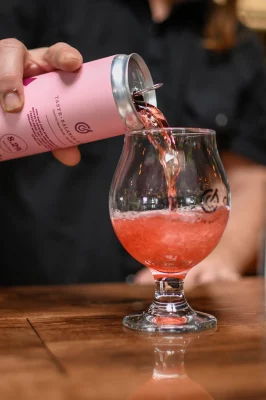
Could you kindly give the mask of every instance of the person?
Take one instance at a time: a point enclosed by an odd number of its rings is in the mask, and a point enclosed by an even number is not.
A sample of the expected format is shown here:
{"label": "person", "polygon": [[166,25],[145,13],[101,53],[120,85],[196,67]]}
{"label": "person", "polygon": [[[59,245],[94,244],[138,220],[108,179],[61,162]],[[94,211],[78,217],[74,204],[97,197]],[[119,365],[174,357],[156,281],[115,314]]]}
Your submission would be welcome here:
{"label": "person", "polygon": [[[216,129],[219,148],[232,190],[233,206],[230,220],[222,240],[210,256],[190,271],[187,278],[188,286],[218,280],[235,280],[248,271],[256,257],[262,225],[265,174],[266,122],[265,70],[263,64],[263,49],[253,34],[236,21],[236,0],[227,0],[223,6],[210,1],[136,0],[65,0],[32,2],[27,6],[20,0],[1,3],[0,44],[0,102],[4,112],[19,112],[24,102],[22,78],[58,69],[74,71],[84,62],[119,53],[139,53],[148,64],[155,82],[164,82],[163,86],[157,94],[159,107],[173,126],[194,126]],[[108,194],[111,181],[122,150],[123,136],[83,145],[76,147],[0,163],[1,185],[0,199],[1,221],[1,285],[76,283],[80,282],[121,281],[134,273],[136,282],[150,282],[150,273],[126,253],[116,238],[110,223],[108,209]]]}

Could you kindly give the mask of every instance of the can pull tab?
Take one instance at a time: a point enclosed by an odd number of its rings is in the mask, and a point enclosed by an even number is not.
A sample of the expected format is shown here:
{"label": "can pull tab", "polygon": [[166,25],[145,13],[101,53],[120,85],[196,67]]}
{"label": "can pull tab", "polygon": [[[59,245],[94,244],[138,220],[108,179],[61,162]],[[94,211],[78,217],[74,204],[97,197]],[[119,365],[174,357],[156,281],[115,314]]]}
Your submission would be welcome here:
{"label": "can pull tab", "polygon": [[154,90],[159,88],[164,85],[162,84],[164,83],[157,83],[152,86],[139,90],[133,92],[132,94],[133,98],[140,96],[141,96],[146,93],[152,90]]}

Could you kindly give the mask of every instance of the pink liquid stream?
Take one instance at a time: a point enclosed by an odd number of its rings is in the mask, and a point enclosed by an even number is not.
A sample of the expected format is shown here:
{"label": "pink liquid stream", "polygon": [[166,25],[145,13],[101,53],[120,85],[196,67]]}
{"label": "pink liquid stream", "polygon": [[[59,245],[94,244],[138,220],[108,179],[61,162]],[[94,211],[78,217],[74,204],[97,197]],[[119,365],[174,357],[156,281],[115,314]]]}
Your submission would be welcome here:
{"label": "pink liquid stream", "polygon": [[[167,130],[162,130],[159,135],[147,134],[149,140],[158,152],[159,160],[163,168],[168,190],[168,197],[170,210],[176,209],[176,180],[180,170],[180,165],[178,157],[178,153],[173,135]],[[147,129],[158,128],[168,128],[169,125],[163,113],[156,107],[144,102],[135,102],[136,108],[145,128]]]}

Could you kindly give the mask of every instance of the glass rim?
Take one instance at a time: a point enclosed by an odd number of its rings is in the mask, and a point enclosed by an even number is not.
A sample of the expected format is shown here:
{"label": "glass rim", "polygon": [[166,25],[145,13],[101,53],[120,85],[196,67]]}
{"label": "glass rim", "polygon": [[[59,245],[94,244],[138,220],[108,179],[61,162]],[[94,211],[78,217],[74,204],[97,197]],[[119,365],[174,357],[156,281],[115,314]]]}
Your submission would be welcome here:
{"label": "glass rim", "polygon": [[147,133],[153,134],[159,132],[164,132],[162,131],[170,132],[174,135],[187,136],[199,135],[206,136],[215,136],[217,132],[211,129],[200,128],[182,127],[168,127],[166,128],[153,128],[145,129],[145,128],[134,130],[127,131],[126,130],[125,135],[130,136],[140,134],[138,135],[143,135]]}

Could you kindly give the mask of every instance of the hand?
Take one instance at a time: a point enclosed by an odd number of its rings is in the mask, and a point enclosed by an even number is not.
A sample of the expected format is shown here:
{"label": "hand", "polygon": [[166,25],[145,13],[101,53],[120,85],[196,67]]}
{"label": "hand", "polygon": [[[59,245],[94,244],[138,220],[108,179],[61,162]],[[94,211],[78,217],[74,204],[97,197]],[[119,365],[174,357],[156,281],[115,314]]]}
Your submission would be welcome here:
{"label": "hand", "polygon": [[[9,112],[18,112],[22,109],[24,102],[23,78],[29,77],[52,71],[58,69],[71,72],[77,70],[82,64],[82,56],[77,50],[65,43],[58,43],[48,48],[41,48],[32,50],[28,50],[21,41],[13,39],[4,39],[0,41],[0,104],[4,111]],[[72,148],[58,149],[52,152],[56,159],[69,166],[77,165],[80,160],[80,153],[77,147],[70,147]]]}
{"label": "hand", "polygon": [[137,284],[154,284],[154,279],[152,274],[148,268],[142,268],[135,276],[134,283]]}
{"label": "hand", "polygon": [[215,259],[209,260],[208,258],[203,261],[194,267],[189,271],[185,280],[185,290],[190,290],[197,286],[201,285],[208,284],[220,281],[238,281],[241,277],[240,273],[231,266],[218,260],[215,261]]}

